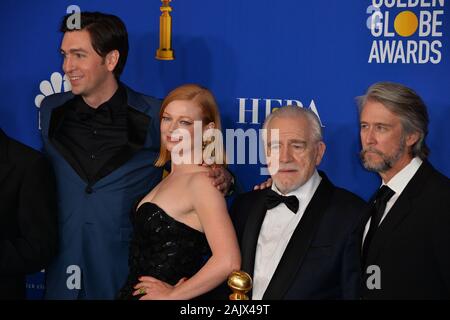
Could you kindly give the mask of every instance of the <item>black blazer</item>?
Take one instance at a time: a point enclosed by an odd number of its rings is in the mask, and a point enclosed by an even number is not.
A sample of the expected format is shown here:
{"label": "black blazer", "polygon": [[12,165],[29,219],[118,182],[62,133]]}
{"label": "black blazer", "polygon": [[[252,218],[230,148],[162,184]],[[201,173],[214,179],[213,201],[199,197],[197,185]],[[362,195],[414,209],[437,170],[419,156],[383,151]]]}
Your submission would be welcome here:
{"label": "black blazer", "polygon": [[[360,256],[358,230],[363,214],[367,209],[365,202],[355,195],[343,189],[335,187],[329,180],[324,173],[320,172],[322,180],[294,232],[262,299],[357,299],[360,282]],[[247,192],[239,196],[234,203],[231,212],[232,217],[241,246],[242,262],[242,269],[253,276],[255,255],[258,237],[267,210],[264,198],[269,189]]]}
{"label": "black blazer", "polygon": [[25,274],[37,272],[47,265],[56,252],[57,244],[57,222],[55,196],[55,184],[52,171],[46,159],[38,152],[16,141],[9,138],[0,129],[0,299],[25,299]]}
{"label": "black blazer", "polygon": [[[435,169],[425,160],[380,225],[373,239],[367,257],[367,262],[362,270],[366,270],[368,265],[377,265],[380,269],[380,277],[381,289],[375,289],[369,290],[365,282],[363,284],[363,298],[368,299],[450,299],[450,180]],[[368,220],[368,214],[361,227],[361,234]]]}

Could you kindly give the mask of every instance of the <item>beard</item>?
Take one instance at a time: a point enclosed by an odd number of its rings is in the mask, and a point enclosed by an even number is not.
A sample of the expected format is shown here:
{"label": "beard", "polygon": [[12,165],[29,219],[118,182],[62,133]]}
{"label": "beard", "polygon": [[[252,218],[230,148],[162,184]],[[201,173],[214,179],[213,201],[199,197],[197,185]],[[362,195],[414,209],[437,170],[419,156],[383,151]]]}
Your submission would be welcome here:
{"label": "beard", "polygon": [[[405,137],[402,137],[397,150],[393,155],[388,155],[376,149],[370,147],[363,149],[360,153],[360,157],[363,165],[367,170],[379,173],[385,172],[391,169],[400,158],[403,154],[406,147],[406,141]],[[366,153],[371,152],[377,154],[382,160],[378,162],[366,160]]]}

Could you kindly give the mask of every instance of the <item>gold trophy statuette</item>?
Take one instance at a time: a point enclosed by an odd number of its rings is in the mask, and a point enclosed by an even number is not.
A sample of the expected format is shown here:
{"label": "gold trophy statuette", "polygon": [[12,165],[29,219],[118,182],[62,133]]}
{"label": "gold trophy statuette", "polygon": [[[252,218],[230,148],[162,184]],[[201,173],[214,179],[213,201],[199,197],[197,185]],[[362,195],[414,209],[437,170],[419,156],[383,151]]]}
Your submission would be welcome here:
{"label": "gold trophy statuette", "polygon": [[249,300],[249,297],[245,294],[252,289],[252,281],[251,276],[247,273],[243,271],[233,271],[228,278],[228,285],[231,289],[234,292],[228,296],[230,300]]}
{"label": "gold trophy statuette", "polygon": [[174,60],[174,53],[171,46],[171,37],[172,19],[170,15],[172,8],[170,5],[171,0],[161,0],[163,4],[160,8],[162,13],[160,17],[160,31],[159,48],[156,53],[156,59],[163,60]]}

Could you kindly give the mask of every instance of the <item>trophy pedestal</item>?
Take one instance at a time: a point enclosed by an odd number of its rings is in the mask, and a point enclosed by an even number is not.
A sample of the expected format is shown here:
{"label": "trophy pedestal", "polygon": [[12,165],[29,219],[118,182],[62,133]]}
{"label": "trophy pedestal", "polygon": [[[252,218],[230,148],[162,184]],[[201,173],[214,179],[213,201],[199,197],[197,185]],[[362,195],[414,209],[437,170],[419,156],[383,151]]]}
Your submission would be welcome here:
{"label": "trophy pedestal", "polygon": [[161,60],[174,60],[174,54],[173,50],[169,49],[158,49],[156,53],[156,59]]}

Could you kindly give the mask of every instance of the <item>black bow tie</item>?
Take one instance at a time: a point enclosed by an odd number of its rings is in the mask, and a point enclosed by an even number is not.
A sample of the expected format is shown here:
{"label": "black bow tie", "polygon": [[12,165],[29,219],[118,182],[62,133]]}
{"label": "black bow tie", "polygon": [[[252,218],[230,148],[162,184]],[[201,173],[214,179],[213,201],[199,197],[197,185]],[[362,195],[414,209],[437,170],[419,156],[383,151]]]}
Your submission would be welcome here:
{"label": "black bow tie", "polygon": [[294,214],[296,214],[299,208],[299,201],[297,197],[293,195],[291,196],[283,196],[279,194],[272,190],[271,190],[267,193],[266,198],[266,205],[268,209],[270,209],[274,208],[280,204],[280,203],[284,203]]}

